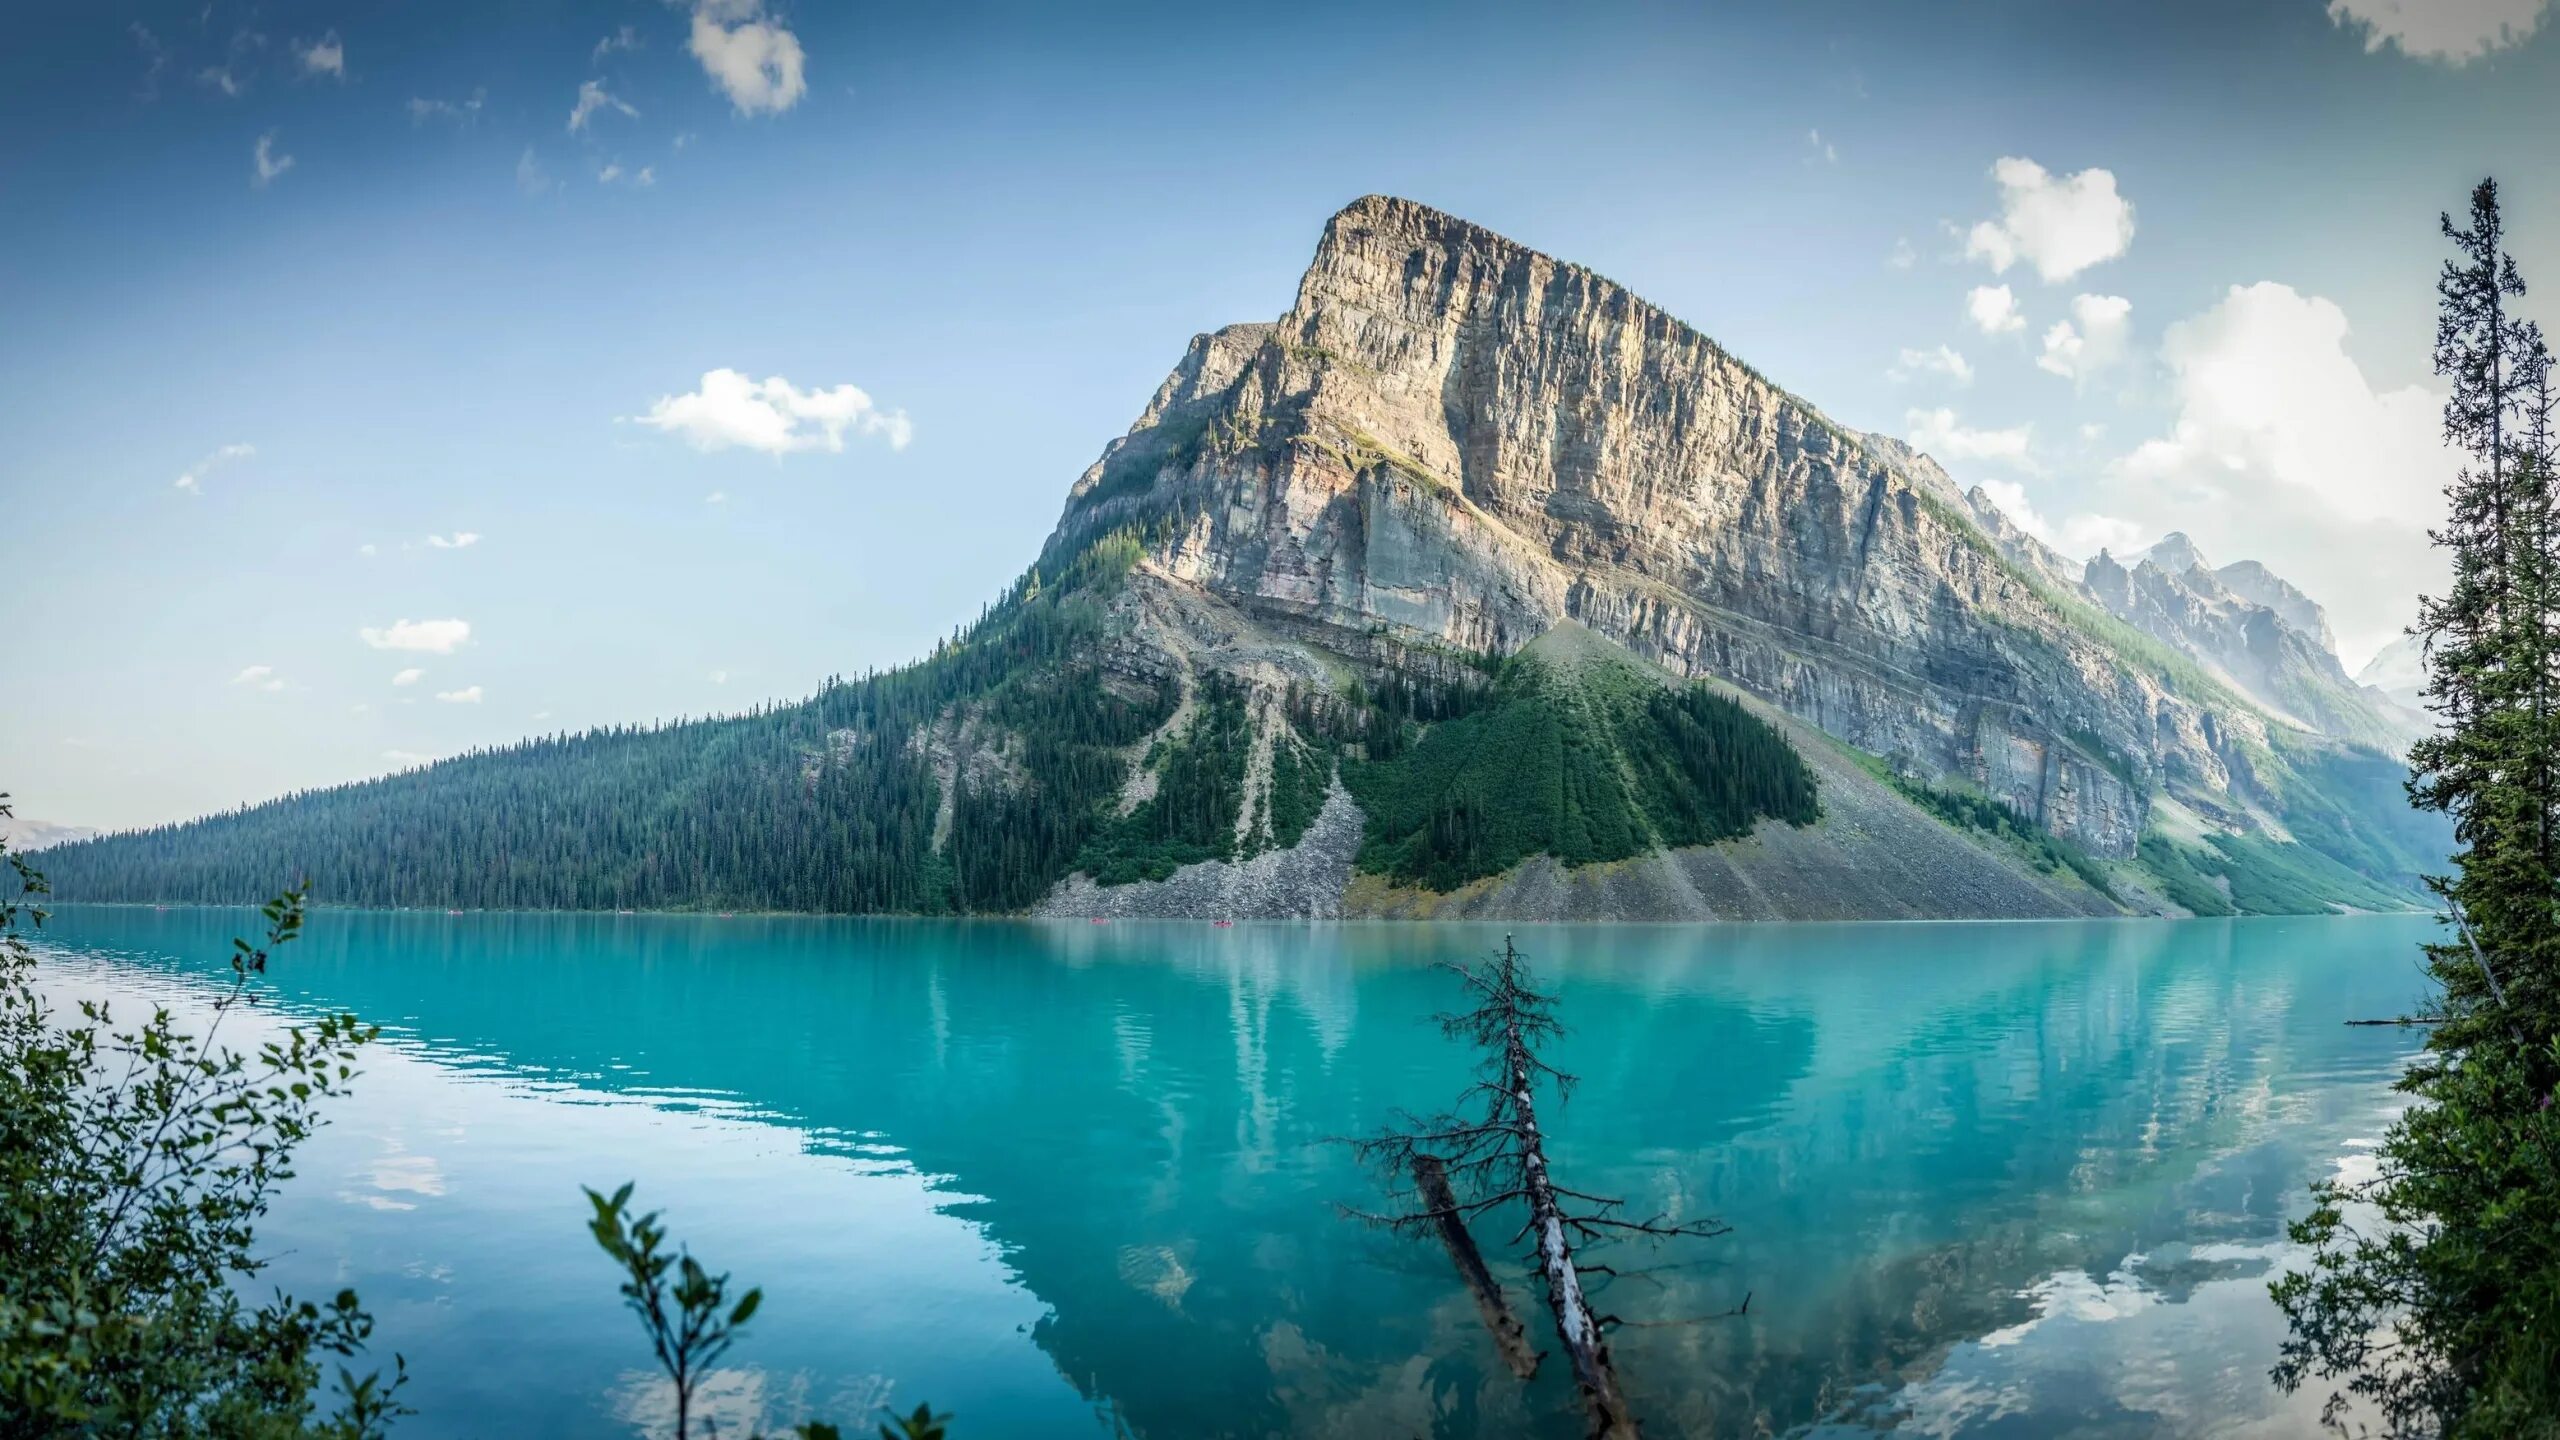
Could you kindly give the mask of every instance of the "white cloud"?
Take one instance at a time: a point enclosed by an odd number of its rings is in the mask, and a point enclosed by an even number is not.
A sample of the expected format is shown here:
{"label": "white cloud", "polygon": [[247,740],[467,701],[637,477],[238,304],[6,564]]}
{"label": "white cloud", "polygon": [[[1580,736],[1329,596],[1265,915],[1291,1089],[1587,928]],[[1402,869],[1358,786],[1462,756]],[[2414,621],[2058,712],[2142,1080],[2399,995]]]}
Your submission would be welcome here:
{"label": "white cloud", "polygon": [[644,44],[632,25],[624,25],[619,27],[616,33],[599,40],[592,53],[591,63],[600,63],[609,56],[617,52],[637,51]]}
{"label": "white cloud", "polygon": [[2147,533],[2134,521],[2096,513],[2082,513],[2069,516],[2058,525],[2048,522],[2031,502],[2022,483],[2006,480],[1983,480],[1978,487],[2019,527],[2065,556],[2085,560],[2101,550],[2123,551],[2138,547]]}
{"label": "white cloud", "polygon": [[476,684],[461,689],[437,692],[435,698],[440,702],[458,704],[480,704],[484,697],[482,687]]}
{"label": "white cloud", "polygon": [[1897,363],[1889,373],[1889,378],[1900,382],[1931,375],[1944,376],[1958,386],[1970,385],[1974,375],[1973,367],[1962,354],[1942,344],[1927,350],[1905,348],[1900,351]]}
{"label": "white cloud", "polygon": [[1899,270],[1909,270],[1917,263],[1917,252],[1907,237],[1898,237],[1887,258],[1887,267]]}
{"label": "white cloud", "polygon": [[363,627],[358,632],[361,639],[372,648],[440,654],[451,654],[469,640],[471,628],[467,622],[457,619],[414,621],[402,618],[386,628]]}
{"label": "white cloud", "polygon": [[716,669],[709,672],[708,679],[713,685],[725,685],[729,678],[728,672],[721,669]]}
{"label": "white cloud", "polygon": [[655,183],[654,167],[644,166],[633,177],[633,183],[637,186],[644,188],[653,187]]}
{"label": "white cloud", "polygon": [[230,66],[226,65],[206,67],[197,74],[199,82],[221,91],[224,96],[237,98],[245,88],[245,84],[233,71]]}
{"label": "white cloud", "polygon": [[1955,411],[1943,407],[1930,410],[1911,410],[1906,413],[1907,438],[1911,444],[1940,461],[1991,460],[2023,467],[2030,467],[2031,425],[1999,429],[1976,429],[1962,425]]}
{"label": "white cloud", "polygon": [[251,457],[256,453],[253,446],[241,442],[223,446],[203,458],[176,478],[173,488],[192,494],[200,494],[200,481],[215,469],[232,461]]}
{"label": "white cloud", "polygon": [[2113,173],[2097,167],[2058,179],[2033,160],[2003,156],[1991,171],[2001,190],[2001,218],[1978,222],[1967,234],[1966,255],[1985,260],[1997,274],[2023,259],[2047,284],[2066,279],[2093,265],[2123,255],[2136,231],[2133,206],[2118,194]]}
{"label": "white cloud", "polygon": [[2423,532],[2441,516],[2441,490],[2460,462],[2440,438],[2442,392],[2425,383],[2378,391],[2347,351],[2348,319],[2332,301],[2269,282],[2231,288],[2216,307],[2169,327],[2162,345],[2179,413],[2168,435],[2145,442],[2116,462],[2109,474],[2125,505],[2169,528],[2186,529],[2210,554],[2261,560],[2329,606],[2345,654],[2379,645],[2407,621],[2417,592],[2438,585],[2442,564]]}
{"label": "white cloud", "polygon": [[715,490],[704,497],[704,503],[714,505],[724,504],[729,499],[725,491]]}
{"label": "white cloud", "polygon": [[413,125],[421,125],[431,120],[449,120],[461,128],[469,128],[475,123],[485,101],[485,88],[476,88],[471,96],[460,102],[414,97],[406,103]]}
{"label": "white cloud", "polygon": [[516,167],[515,178],[518,191],[529,196],[537,196],[547,193],[553,186],[552,180],[540,163],[533,148],[528,145],[522,153]]}
{"label": "white cloud", "polygon": [[825,390],[801,391],[779,376],[756,383],[740,372],[724,368],[705,373],[698,392],[661,398],[635,422],[682,436],[697,449],[711,451],[737,446],[776,455],[819,449],[841,453],[846,432],[884,436],[893,450],[903,450],[912,438],[912,425],[903,411],[882,412],[865,392],[849,383]]}
{"label": "white cloud", "polygon": [[246,667],[238,672],[229,683],[236,686],[250,686],[263,691],[274,692],[283,690],[286,684],[275,672],[271,665],[257,664]]}
{"label": "white cloud", "polygon": [[2009,287],[2005,284],[1997,286],[1977,286],[1968,293],[1966,307],[1969,320],[1982,333],[1990,336],[2024,329],[2026,322]]}
{"label": "white cloud", "polygon": [[375,557],[378,553],[378,545],[369,542],[360,545],[357,549],[357,553],[361,556],[367,558]]}
{"label": "white cloud", "polygon": [[610,184],[621,178],[623,174],[621,166],[616,162],[607,164],[598,171],[598,183]]}
{"label": "white cloud", "polygon": [[600,111],[609,110],[618,112],[628,118],[638,118],[640,112],[633,106],[611,95],[600,80],[590,79],[581,83],[577,100],[567,121],[567,129],[573,133],[586,129],[592,117]]}
{"label": "white cloud", "polygon": [[536,721],[542,721],[550,719],[552,712],[548,710],[540,710],[533,713],[530,718]]}
{"label": "white cloud", "polygon": [[805,95],[804,53],[796,36],[782,22],[764,16],[762,0],[695,0],[688,49],[702,65],[706,74],[741,114],[780,113],[798,102]]}
{"label": "white cloud", "polygon": [[331,76],[342,81],[346,78],[343,45],[333,28],[319,40],[306,45],[299,40],[293,42],[293,51],[306,74]]}
{"label": "white cloud", "polygon": [[356,702],[350,706],[349,713],[355,715],[363,715],[371,712],[371,705],[365,702]]}
{"label": "white cloud", "polygon": [[2071,318],[2058,321],[2045,333],[2038,368],[2080,381],[2121,361],[2128,341],[2130,301],[2122,297],[2081,293],[2071,301]]}
{"label": "white cloud", "polygon": [[2420,525],[2433,521],[2456,461],[2439,437],[2442,394],[2422,384],[2377,393],[2344,347],[2350,329],[2344,311],[2326,298],[2302,295],[2283,284],[2234,285],[2216,308],[2169,327],[2162,354],[2173,375],[2181,412],[2171,435],[2145,443],[2124,461],[2132,472],[2208,494],[2271,483],[2310,492],[2348,518]]}
{"label": "white cloud", "polygon": [[1824,139],[1818,129],[1808,130],[1807,139],[1812,154],[1829,164],[1837,164],[1839,157],[1835,145]]}
{"label": "white cloud", "polygon": [[262,189],[289,171],[296,164],[294,156],[275,153],[274,146],[277,132],[271,130],[260,136],[255,144],[253,153],[254,163],[253,186]]}
{"label": "white cloud", "polygon": [[457,531],[449,535],[428,534],[425,541],[431,548],[444,549],[468,548],[478,543],[483,537],[476,532]]}
{"label": "white cloud", "polygon": [[422,668],[410,667],[395,673],[390,682],[394,687],[405,687],[413,685],[419,681],[425,673]]}
{"label": "white cloud", "polygon": [[2392,44],[2409,57],[2459,66],[2499,49],[2523,44],[2538,28],[2551,0],[2331,0],[2326,15],[2339,27],[2363,29],[2365,50],[2370,54]]}

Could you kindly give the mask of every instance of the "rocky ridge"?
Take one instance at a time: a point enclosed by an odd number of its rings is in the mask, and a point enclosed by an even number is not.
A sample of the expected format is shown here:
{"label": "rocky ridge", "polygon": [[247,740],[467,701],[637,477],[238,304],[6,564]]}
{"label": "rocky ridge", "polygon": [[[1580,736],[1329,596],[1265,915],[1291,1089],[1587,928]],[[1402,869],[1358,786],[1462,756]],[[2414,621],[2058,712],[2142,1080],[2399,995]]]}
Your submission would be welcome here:
{"label": "rocky ridge", "polygon": [[[1414,202],[1369,196],[1333,217],[1287,314],[1198,336],[1134,427],[1077,482],[1049,551],[1054,558],[1115,527],[1144,527],[1159,579],[1325,647],[1374,633],[1466,651],[1507,653],[1572,619],[1683,676],[1717,678],[1913,775],[1977,788],[2099,857],[2133,857],[2155,793],[2176,796],[2223,823],[2281,831],[2286,743],[2325,734],[2370,744],[2384,729],[2327,694],[2253,698],[2244,666],[2223,677],[2134,646],[2062,561],[1911,449],[1843,428],[1692,329],[1605,279]],[[2236,596],[2217,656],[2271,644],[2292,664],[2290,626],[2258,634]]]}

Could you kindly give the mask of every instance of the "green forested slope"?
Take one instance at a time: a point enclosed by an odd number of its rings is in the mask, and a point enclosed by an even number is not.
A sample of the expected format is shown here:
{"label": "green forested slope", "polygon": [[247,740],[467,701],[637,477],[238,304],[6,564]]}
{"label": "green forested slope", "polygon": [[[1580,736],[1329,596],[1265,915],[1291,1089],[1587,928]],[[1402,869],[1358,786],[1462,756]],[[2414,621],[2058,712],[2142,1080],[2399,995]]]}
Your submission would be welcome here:
{"label": "green forested slope", "polygon": [[[1172,698],[1104,687],[1093,653],[1110,573],[1134,556],[1134,547],[1107,541],[1081,559],[1069,585],[1020,587],[927,661],[827,687],[807,701],[732,718],[593,730],[470,754],[388,778],[304,793],[190,822],[57,847],[46,855],[56,894],[66,899],[242,903],[300,875],[324,904],[477,908],[747,908],[850,912],[1018,909],[1044,892],[1092,833],[1100,804],[1126,775],[1122,750],[1162,722]],[[931,845],[940,795],[930,759],[910,737],[957,703],[1024,737],[1014,761],[1031,786],[961,785],[952,798],[947,862]]]}
{"label": "green forested slope", "polygon": [[1627,662],[1576,663],[1535,646],[1506,664],[1482,706],[1424,731],[1391,758],[1349,763],[1343,777],[1369,818],[1360,867],[1441,892],[1503,871],[1539,853],[1552,854],[1569,866],[1627,858],[1656,849],[1707,844],[1745,834],[1763,817],[1807,825],[1819,816],[1813,776],[1787,740],[1732,700],[1700,684],[1670,689]]}

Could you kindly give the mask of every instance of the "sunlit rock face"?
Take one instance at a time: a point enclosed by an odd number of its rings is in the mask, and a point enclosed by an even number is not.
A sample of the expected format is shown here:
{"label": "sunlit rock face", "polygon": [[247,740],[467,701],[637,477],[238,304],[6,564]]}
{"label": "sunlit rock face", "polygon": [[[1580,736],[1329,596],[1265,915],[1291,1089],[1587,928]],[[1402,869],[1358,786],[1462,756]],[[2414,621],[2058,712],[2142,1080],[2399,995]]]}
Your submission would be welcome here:
{"label": "sunlit rock face", "polygon": [[[1286,315],[1198,337],[1129,435],[1115,442],[1074,488],[1052,553],[1124,524],[1145,526],[1153,572],[1309,636],[1380,633],[1505,654],[1571,617],[1682,673],[1718,676],[1910,772],[1969,781],[2099,855],[2131,855],[2155,789],[2194,793],[2218,814],[2248,813],[2271,710],[2130,647],[2065,561],[1959,490],[1924,454],[1838,425],[1696,331],[1606,279],[1414,202],[1371,196],[1332,217]],[[2275,716],[2361,738],[2361,716],[2298,712]],[[2298,645],[2316,651],[2267,605],[2230,598]],[[2291,586],[2254,574],[2249,584],[2299,611]]]}

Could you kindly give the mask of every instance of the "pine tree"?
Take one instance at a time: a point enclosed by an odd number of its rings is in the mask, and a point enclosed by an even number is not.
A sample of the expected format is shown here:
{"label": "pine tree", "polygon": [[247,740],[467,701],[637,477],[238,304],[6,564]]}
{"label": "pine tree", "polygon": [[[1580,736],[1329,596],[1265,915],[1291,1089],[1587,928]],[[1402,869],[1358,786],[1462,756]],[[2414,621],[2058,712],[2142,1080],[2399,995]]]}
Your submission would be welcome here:
{"label": "pine tree", "polygon": [[[2392,1434],[2560,1437],[2560,1125],[2554,1122],[2560,1066],[2560,887],[2553,846],[2560,743],[2553,696],[2560,557],[2554,557],[2551,360],[2537,328],[2509,312],[2526,287],[2504,245],[2496,185],[2484,180],[2473,192],[2468,226],[2441,221],[2458,254],[2442,270],[2435,367],[2452,381],[2444,434],[2469,460],[2448,488],[2449,518],[2431,537],[2449,552],[2452,579],[2444,595],[2423,600],[2417,633],[2427,642],[2430,705],[2443,727],[2411,750],[2411,797],[2455,820],[2455,874],[2430,881],[2447,903],[2448,938],[2428,948],[2429,971],[2440,988],[2428,1051],[2402,1081],[2418,1101],[2387,1134],[2374,1182],[2326,1187],[2292,1236],[2314,1252],[2309,1267],[2272,1287],[2293,1328],[2274,1376],[2288,1390],[2316,1377],[2337,1384],[2331,1412],[2367,1407]],[[2382,1223],[2349,1219],[2369,1205]]]}

